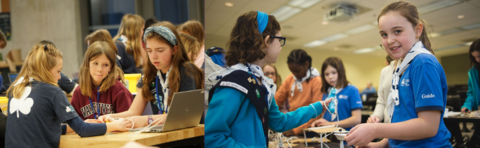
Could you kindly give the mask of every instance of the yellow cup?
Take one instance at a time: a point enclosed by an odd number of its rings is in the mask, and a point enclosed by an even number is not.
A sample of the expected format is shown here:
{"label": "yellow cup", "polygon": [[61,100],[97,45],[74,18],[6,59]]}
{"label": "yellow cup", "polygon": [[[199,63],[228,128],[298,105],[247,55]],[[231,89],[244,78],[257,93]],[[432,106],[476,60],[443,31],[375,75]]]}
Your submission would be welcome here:
{"label": "yellow cup", "polygon": [[127,86],[126,86],[128,90],[132,93],[136,93],[137,92],[137,88],[136,85],[141,78],[141,74],[139,73],[137,74],[125,74],[124,76],[126,83]]}

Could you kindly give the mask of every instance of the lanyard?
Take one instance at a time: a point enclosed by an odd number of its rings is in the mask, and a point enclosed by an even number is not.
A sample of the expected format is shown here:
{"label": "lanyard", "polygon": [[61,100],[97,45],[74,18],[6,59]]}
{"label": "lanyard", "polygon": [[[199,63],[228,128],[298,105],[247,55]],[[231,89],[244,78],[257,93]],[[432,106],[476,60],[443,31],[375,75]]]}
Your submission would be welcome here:
{"label": "lanyard", "polygon": [[157,105],[159,109],[158,115],[159,114],[168,113],[168,106],[165,107],[165,109],[164,111],[162,106],[164,105],[163,102],[163,101],[165,97],[166,96],[162,97],[159,95],[159,91],[162,91],[160,90],[159,89],[159,79],[160,79],[158,75],[157,77],[156,82],[155,86],[156,84],[156,92],[157,96],[156,101],[157,99]]}
{"label": "lanyard", "polygon": [[[99,105],[99,98],[100,100],[99,96],[100,94],[99,90],[101,85],[100,84],[97,90],[97,110],[96,114],[97,114],[95,117],[95,111],[94,114],[94,118],[97,119],[100,114]],[[95,110],[92,102],[92,100],[89,96],[89,99],[92,110]]]}

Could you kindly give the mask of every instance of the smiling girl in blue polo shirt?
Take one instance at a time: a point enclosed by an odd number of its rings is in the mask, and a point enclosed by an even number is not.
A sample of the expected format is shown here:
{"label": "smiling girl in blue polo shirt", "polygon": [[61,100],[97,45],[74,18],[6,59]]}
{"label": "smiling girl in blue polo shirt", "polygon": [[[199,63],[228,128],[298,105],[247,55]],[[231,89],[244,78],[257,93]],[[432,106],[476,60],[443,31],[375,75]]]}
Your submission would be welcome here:
{"label": "smiling girl in blue polo shirt", "polygon": [[[369,147],[436,147],[453,147],[449,141],[451,136],[442,119],[446,105],[447,85],[445,74],[442,67],[433,54],[430,41],[427,36],[426,27],[426,23],[419,16],[417,9],[413,4],[403,1],[399,1],[391,3],[383,8],[378,18],[378,23],[382,40],[382,44],[388,54],[395,59],[401,59],[395,68],[392,79],[392,87],[387,102],[387,109],[388,113],[391,117],[391,123],[370,123],[358,125],[351,129],[349,133],[345,138],[349,145],[353,145]],[[369,143],[375,138],[385,138],[377,143]]]}

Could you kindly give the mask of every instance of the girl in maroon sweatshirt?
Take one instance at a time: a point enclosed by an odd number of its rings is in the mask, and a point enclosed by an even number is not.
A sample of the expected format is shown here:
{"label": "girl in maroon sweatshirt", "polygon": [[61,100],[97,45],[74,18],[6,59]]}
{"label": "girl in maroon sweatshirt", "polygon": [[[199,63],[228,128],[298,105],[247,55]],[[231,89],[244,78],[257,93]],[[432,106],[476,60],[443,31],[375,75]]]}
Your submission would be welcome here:
{"label": "girl in maroon sweatshirt", "polygon": [[117,80],[117,75],[123,75],[123,73],[119,74],[121,72],[115,70],[116,63],[115,52],[109,44],[103,41],[97,41],[90,45],[85,54],[83,62],[80,70],[79,79],[80,87],[77,87],[72,98],[71,103],[75,110],[82,119],[96,119],[102,115],[123,112],[128,110],[132,102],[133,98],[132,94],[129,91],[122,83]]}

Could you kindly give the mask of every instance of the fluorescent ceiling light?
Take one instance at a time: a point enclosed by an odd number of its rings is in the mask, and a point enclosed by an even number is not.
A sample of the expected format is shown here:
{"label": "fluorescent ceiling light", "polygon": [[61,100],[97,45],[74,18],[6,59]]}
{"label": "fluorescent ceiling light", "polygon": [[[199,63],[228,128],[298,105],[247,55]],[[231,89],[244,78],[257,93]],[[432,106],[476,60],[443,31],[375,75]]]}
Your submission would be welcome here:
{"label": "fluorescent ceiling light", "polygon": [[359,49],[354,51],[354,53],[358,54],[371,52],[375,50],[376,49],[370,48],[362,48],[364,49]]}
{"label": "fluorescent ceiling light", "polygon": [[290,4],[288,5],[299,7],[304,8],[304,9],[312,6],[321,1],[323,0],[293,0],[287,4]]}
{"label": "fluorescent ceiling light", "polygon": [[435,1],[431,3],[421,6],[418,8],[418,12],[421,14],[432,12],[437,10],[451,6],[463,2],[459,0],[438,0],[440,1]]}
{"label": "fluorescent ceiling light", "polygon": [[365,24],[367,25],[360,26],[356,28],[346,31],[346,33],[354,35],[355,34],[361,33],[372,29],[374,28],[374,26],[369,24]]}
{"label": "fluorescent ceiling light", "polygon": [[432,33],[430,34],[432,38],[435,38],[440,36],[440,34],[435,32],[436,33]]}
{"label": "fluorescent ceiling light", "polygon": [[323,38],[322,40],[324,41],[331,42],[341,39],[348,37],[348,36],[347,34],[340,33],[327,37]]}
{"label": "fluorescent ceiling light", "polygon": [[301,12],[301,9],[297,8],[295,8],[288,6],[283,6],[281,7],[273,12],[273,13],[270,14],[273,15],[276,17],[277,21],[281,22],[298,13]]}
{"label": "fluorescent ceiling light", "polygon": [[480,28],[480,23],[476,23],[478,24],[466,25],[468,26],[462,26],[461,28],[466,30],[470,30],[478,28]]}
{"label": "fluorescent ceiling light", "polygon": [[327,43],[326,41],[320,40],[316,40],[311,42],[310,42],[303,45],[305,47],[315,47],[323,45]]}
{"label": "fluorescent ceiling light", "polygon": [[474,41],[470,42],[464,43],[465,46],[470,46],[473,42]]}

